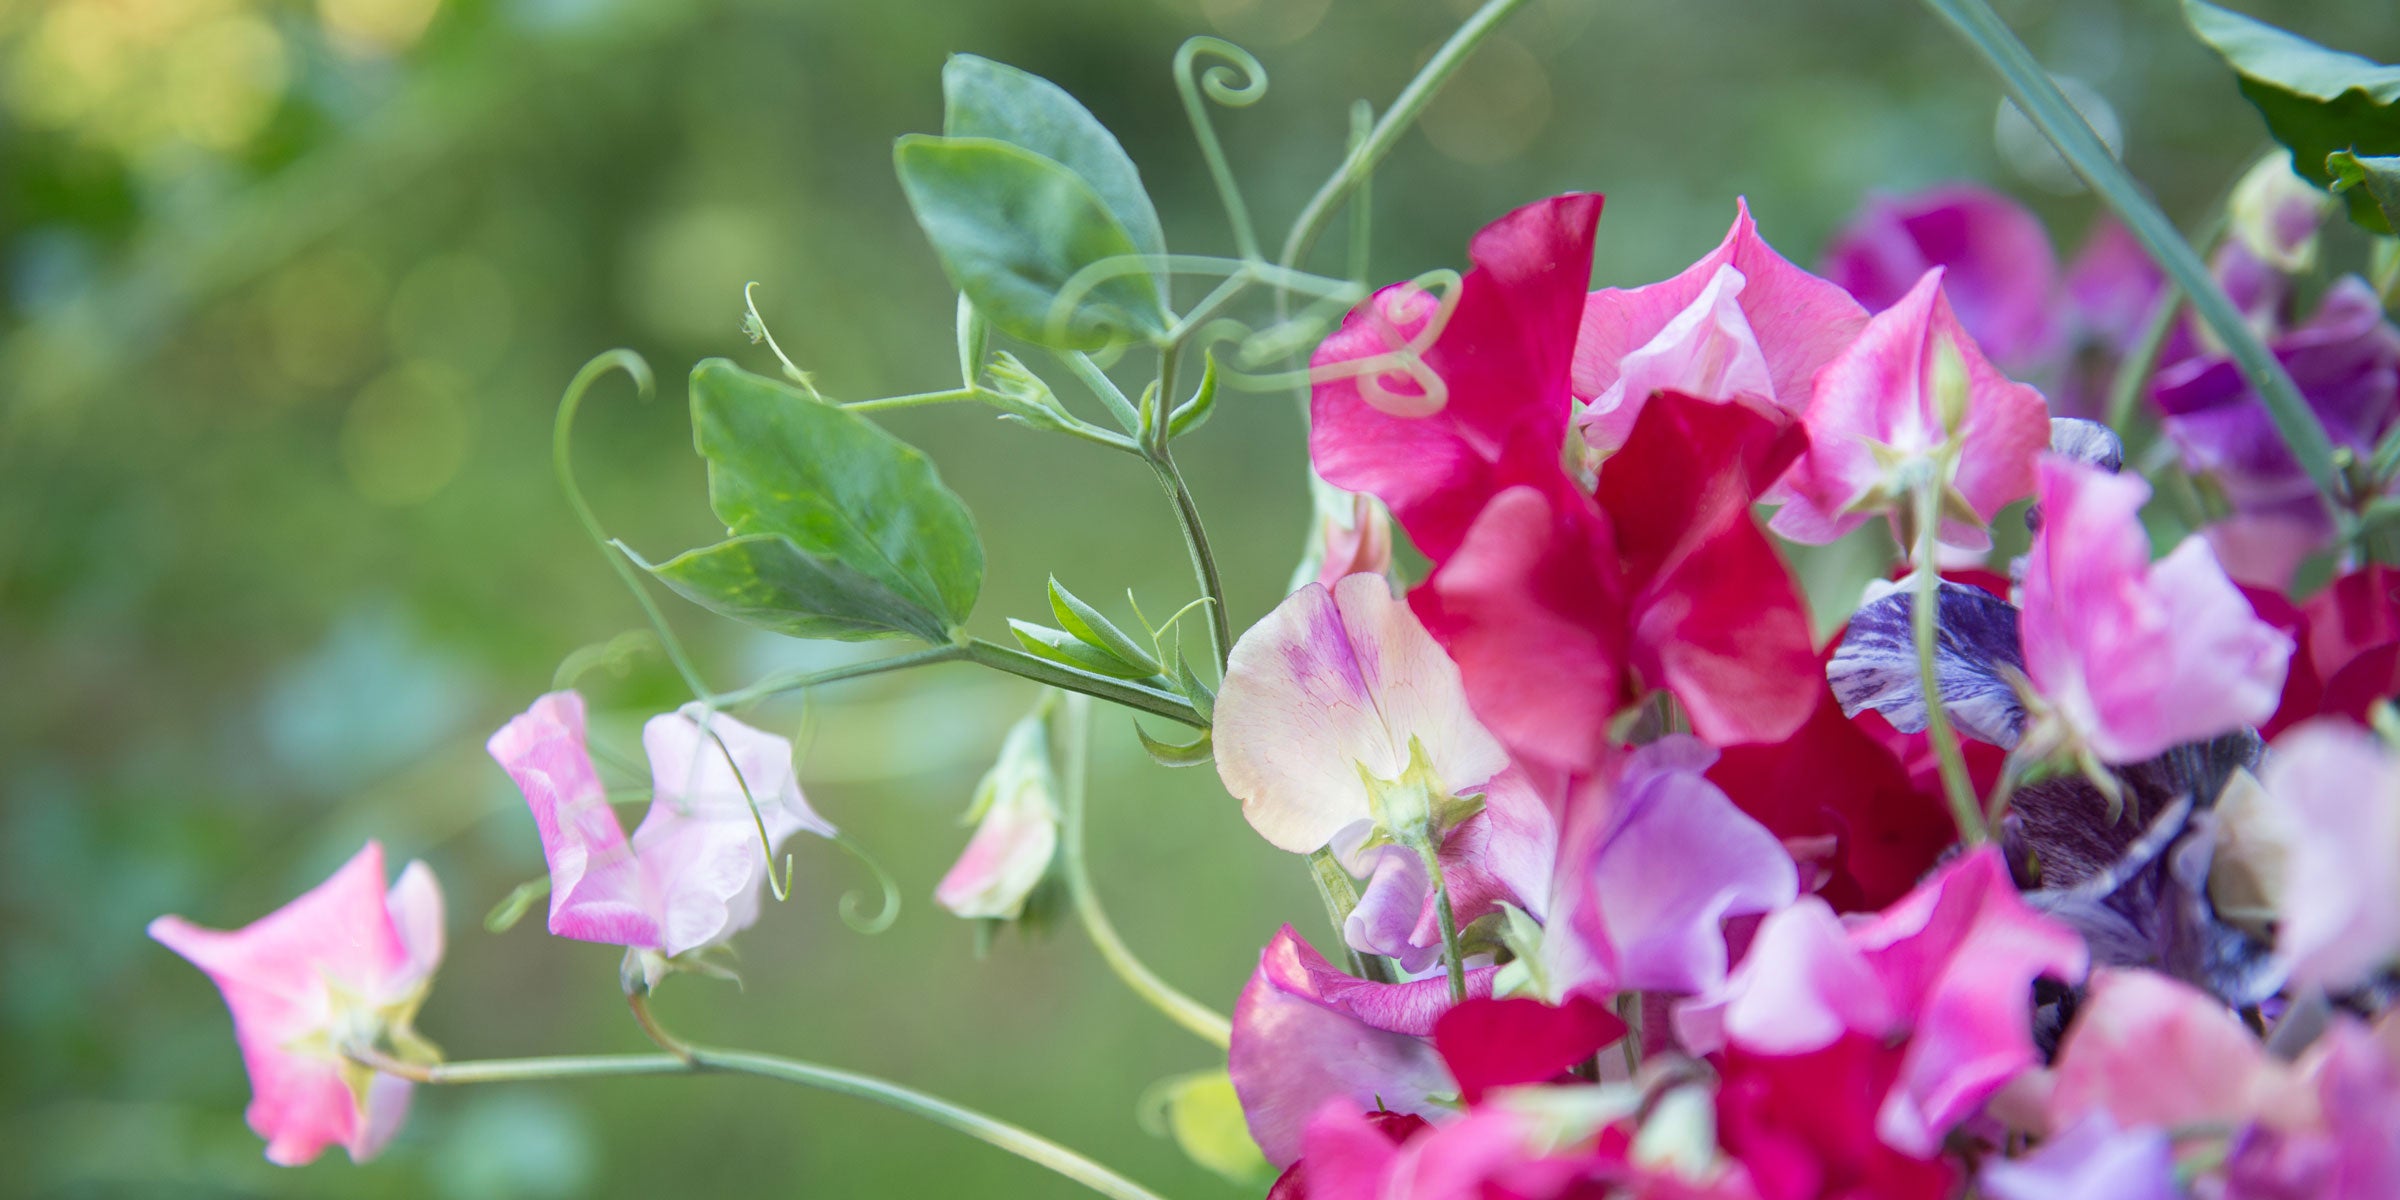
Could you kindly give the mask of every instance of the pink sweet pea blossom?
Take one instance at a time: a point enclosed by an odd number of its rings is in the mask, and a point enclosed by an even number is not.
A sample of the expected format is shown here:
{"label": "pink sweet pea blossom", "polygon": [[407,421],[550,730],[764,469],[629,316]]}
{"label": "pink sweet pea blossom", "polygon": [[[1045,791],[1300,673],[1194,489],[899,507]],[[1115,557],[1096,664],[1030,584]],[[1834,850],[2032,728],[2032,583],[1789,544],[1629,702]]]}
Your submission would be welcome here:
{"label": "pink sweet pea blossom", "polygon": [[2010,197],[1974,184],[1945,184],[1906,196],[1874,196],[1834,239],[1825,256],[1825,276],[1877,313],[1898,303],[1931,267],[1944,269],[1944,289],[1967,333],[1996,359],[2016,369],[2030,368],[2052,357],[2060,340],[2058,263],[2048,234],[2036,216]]}
{"label": "pink sweet pea blossom", "polygon": [[559,936],[658,951],[669,958],[725,940],[756,921],[768,863],[759,845],[761,823],[773,847],[800,830],[831,837],[835,830],[806,804],[793,773],[790,743],[695,705],[650,719],[642,734],[654,781],[649,813],[628,842],[587,749],[583,701],[575,692],[544,695],[490,739],[488,749],[524,793],[539,830],[552,877],[549,929]]}
{"label": "pink sweet pea blossom", "polygon": [[405,1115],[412,1084],[352,1062],[346,1051],[384,1051],[385,1042],[411,1058],[430,1054],[411,1026],[443,951],[443,905],[438,883],[422,862],[410,862],[387,893],[382,848],[372,841],[327,880],[278,910],[239,930],[221,933],[169,915],[151,922],[149,935],[202,969],[218,985],[230,1010],[254,1094],[246,1116],[271,1161],[288,1167],[312,1162],[328,1145],[341,1144],[360,1163],[374,1157],[397,1131]]}
{"label": "pink sweet pea blossom", "polygon": [[2149,492],[2146,482],[2045,455],[2038,468],[2043,523],[2027,558],[2020,629],[2028,678],[2050,710],[2027,738],[2087,749],[2105,763],[2138,763],[2180,745],[2262,723],[2274,714],[2293,647],[2291,639],[2260,618],[2219,566],[2206,541],[2193,536],[2155,565],[2137,513]]}
{"label": "pink sweet pea blossom", "polygon": [[1059,813],[1048,741],[1046,706],[1021,719],[1011,730],[992,769],[980,780],[967,818],[979,823],[965,850],[936,887],[935,901],[956,915],[971,919],[1014,920],[1023,915],[1028,898],[1049,872],[1058,844]]}
{"label": "pink sweet pea blossom", "polygon": [[1687,1039],[1705,1046],[1711,1020],[1719,1022],[1724,1042],[1755,1055],[1800,1055],[1820,1051],[1851,1034],[1907,1045],[1874,1120],[1881,1141],[1909,1155],[1931,1156],[1947,1130],[1974,1114],[2002,1085],[2036,1062],[2027,997],[2037,976],[2079,981],[2088,966],[2088,952],[2080,935],[2024,904],[1996,850],[1986,847],[1952,861],[1900,902],[1873,917],[1845,927],[1823,902],[1810,897],[1766,917],[1727,987],[1721,1007],[1687,1006],[1678,1019]]}
{"label": "pink sweet pea blossom", "polygon": [[2341,718],[2321,718],[2301,724],[2276,738],[2261,778],[2285,858],[2278,897],[2277,952],[2291,966],[2294,980],[2340,992],[2368,982],[2379,969],[2400,959],[2400,761],[2379,737]]}
{"label": "pink sweet pea blossom", "polygon": [[[1943,273],[1935,267],[1889,308],[1875,316],[1861,335],[1820,373],[1802,417],[1810,447],[1776,489],[1785,503],[1772,522],[1773,530],[1795,541],[1825,545],[1906,499],[1909,472],[1926,472],[1950,497],[1940,534],[1943,544],[1979,551],[1990,543],[1984,526],[2006,505],[2033,491],[2033,458],[2050,444],[2050,426],[2042,396],[2030,387],[2012,382],[1988,361],[1956,317],[1942,287]],[[1945,380],[1944,361],[1962,368],[1963,379]]]}

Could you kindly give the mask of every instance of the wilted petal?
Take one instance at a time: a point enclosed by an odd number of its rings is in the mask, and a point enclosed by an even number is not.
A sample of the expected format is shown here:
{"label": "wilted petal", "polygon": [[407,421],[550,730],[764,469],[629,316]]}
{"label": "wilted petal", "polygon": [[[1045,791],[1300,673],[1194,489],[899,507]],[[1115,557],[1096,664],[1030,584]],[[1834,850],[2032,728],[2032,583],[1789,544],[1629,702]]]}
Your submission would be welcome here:
{"label": "wilted petal", "polygon": [[493,735],[486,748],[516,782],[534,817],[551,875],[549,930],[555,935],[632,947],[658,947],[661,935],[654,895],[638,865],[587,749],[584,702],[572,691],[547,694]]}
{"label": "wilted petal", "polygon": [[1613,452],[1623,445],[1648,398],[1658,391],[1673,391],[1718,402],[1745,401],[1773,412],[1797,408],[1801,397],[1778,398],[1764,354],[1737,300],[1746,280],[1728,263],[1719,267],[1697,297],[1644,345],[1628,354],[1618,365],[1617,377],[1575,420],[1589,451],[1599,454]]}
{"label": "wilted petal", "polygon": [[[1876,514],[1851,508],[1855,502],[1892,482],[1876,447],[1907,458],[1932,456],[1942,446],[1954,444],[1958,462],[1950,485],[1986,526],[2004,506],[2034,490],[2033,460],[2049,443],[2048,413],[2039,393],[2002,375],[1983,355],[1952,312],[1936,268],[1890,308],[1876,316],[1855,342],[1821,372],[1802,419],[1811,447],[1777,488],[1785,503],[1772,528],[1792,540],[1818,544],[1831,542]],[[1967,392],[1958,428],[1948,429],[1934,385],[1934,367],[1945,346],[1955,349],[1965,368]],[[1990,544],[1983,530],[1945,520],[1940,538],[1950,545],[1976,550]]]}
{"label": "wilted petal", "polygon": [[1690,736],[1672,736],[1637,749],[1627,760],[1611,797],[1609,823],[1582,866],[1586,889],[1572,916],[1574,928],[1597,964],[1607,990],[1696,994],[1711,993],[1724,984],[1729,960],[1722,923],[1730,917],[1765,913],[1791,903],[1798,891],[1797,869],[1777,838],[1740,810],[1702,774],[1715,758],[1714,750]]}
{"label": "wilted petal", "polygon": [[1835,237],[1826,257],[1825,274],[1874,312],[1896,305],[1929,268],[1943,268],[1946,292],[1967,332],[1997,360],[2021,368],[2042,363],[2058,349],[2060,331],[2057,323],[2058,264],[2047,231],[2031,212],[2006,195],[1972,184],[1948,184],[1903,197],[1870,197],[1858,216]]}
{"label": "wilted petal", "polygon": [[2069,730],[2108,763],[2148,760],[2180,743],[2199,741],[2266,720],[2275,711],[2292,646],[2288,637],[2259,619],[2201,539],[2192,538],[2154,565],[2137,514],[2150,489],[2139,477],[2111,475],[2052,456],[2039,466],[2044,525],[2028,557],[2021,619],[2027,675]]}
{"label": "wilted petal", "polygon": [[[2001,747],[2014,747],[2025,717],[2010,675],[2024,671],[2016,609],[1980,587],[1941,581],[1937,610],[1936,675],[1946,710],[1960,733]],[[1881,713],[1899,731],[1914,733],[1926,728],[1927,714],[1913,628],[1914,595],[1908,584],[1871,584],[1866,602],[1853,614],[1842,643],[1826,667],[1829,682],[1847,717],[1869,708]]]}
{"label": "wilted petal", "polygon": [[1470,712],[1457,668],[1381,576],[1356,574],[1328,589],[1315,584],[1294,593],[1244,635],[1235,646],[1215,709],[1215,756],[1220,778],[1263,838],[1283,849],[1302,854],[1323,847],[1341,828],[1374,815],[1364,773],[1380,780],[1398,780],[1410,766],[1412,741],[1422,744],[1434,775],[1456,795],[1473,791],[1507,766],[1506,753]]}
{"label": "wilted petal", "polygon": [[1992,1200],[2181,1200],[2184,1192],[2177,1186],[2172,1145],[2165,1131],[2154,1128],[2121,1129],[2105,1110],[2089,1115],[2065,1133],[2045,1142],[2027,1157],[1989,1161],[1980,1174],[1981,1194]]}
{"label": "wilted petal", "polygon": [[[1285,1167],[1301,1155],[1303,1127],[1328,1101],[1343,1100],[1361,1110],[1378,1107],[1397,1112],[1434,1115],[1443,1111],[1437,1099],[1457,1090],[1428,1039],[1439,1016],[1450,1007],[1447,980],[1436,978],[1408,984],[1376,984],[1341,974],[1287,925],[1270,942],[1235,1008],[1229,1069],[1252,1134],[1268,1161]],[[1489,995],[1491,968],[1471,974],[1469,995]]]}
{"label": "wilted petal", "polygon": [[831,836],[835,829],[810,809],[796,784],[790,742],[692,704],[676,713],[656,715],[645,725],[643,739],[653,775],[654,797],[648,813],[631,842],[654,891],[661,928],[659,948],[670,957],[729,937],[756,922],[769,859],[760,842],[762,824],[768,848],[777,849],[795,831]]}
{"label": "wilted petal", "polygon": [[2291,964],[2294,979],[2340,991],[2366,981],[2373,972],[2400,957],[2400,764],[2378,737],[2341,719],[2319,718],[2296,727],[2277,738],[2261,778],[2290,838],[2277,939],[2279,955]]}

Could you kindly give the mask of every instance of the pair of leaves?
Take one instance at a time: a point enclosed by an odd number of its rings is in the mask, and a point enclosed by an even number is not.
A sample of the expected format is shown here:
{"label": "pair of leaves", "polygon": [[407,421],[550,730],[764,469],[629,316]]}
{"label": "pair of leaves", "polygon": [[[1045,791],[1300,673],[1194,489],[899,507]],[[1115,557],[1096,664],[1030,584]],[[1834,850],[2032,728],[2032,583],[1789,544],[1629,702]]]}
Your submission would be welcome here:
{"label": "pair of leaves", "polygon": [[[2400,68],[2327,48],[2277,28],[2200,0],[2184,0],[2185,17],[2195,33],[2237,71],[2244,96],[2259,110],[2276,140],[2292,152],[2294,170],[2317,184],[2348,195],[2351,219],[2375,233],[2394,233],[2394,204],[2380,202],[2400,196],[2400,164],[2377,159],[2400,155]],[[2376,191],[2379,166],[2384,192]]]}
{"label": "pair of leaves", "polygon": [[[904,136],[895,149],[895,165],[911,207],[957,288],[992,325],[1026,342],[1061,349],[1094,349],[1127,332],[1148,336],[1163,333],[1169,323],[1163,287],[1143,257],[1166,253],[1159,221],[1134,165],[1104,126],[1063,90],[1037,76],[978,57],[959,54],[944,67],[945,134]],[[1095,281],[1078,275],[1103,263]],[[1082,294],[1061,304],[1070,283]]]}
{"label": "pair of leaves", "polygon": [[730,539],[646,568],[678,593],[721,614],[794,637],[860,640],[906,634],[933,643],[950,642],[971,611],[983,580],[983,551],[967,509],[922,454],[863,417],[804,395],[791,387],[714,358],[696,366],[690,384],[695,443],[709,465],[711,507],[728,528]]}
{"label": "pair of leaves", "polygon": [[1012,619],[1009,625],[1027,652],[1061,664],[1110,678],[1145,680],[1160,676],[1165,671],[1154,649],[1128,635],[1091,605],[1076,597],[1054,578],[1049,581],[1049,604],[1060,629]]}

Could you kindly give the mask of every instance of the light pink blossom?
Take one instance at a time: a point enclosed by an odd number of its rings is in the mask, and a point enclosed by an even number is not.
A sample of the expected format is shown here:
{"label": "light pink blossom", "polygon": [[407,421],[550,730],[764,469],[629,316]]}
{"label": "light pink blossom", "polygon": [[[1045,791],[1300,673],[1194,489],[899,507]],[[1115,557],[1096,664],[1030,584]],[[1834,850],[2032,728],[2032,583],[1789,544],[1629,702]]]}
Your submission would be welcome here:
{"label": "light pink blossom", "polygon": [[2376,971],[2400,958],[2400,762],[2379,737],[2341,718],[2317,718],[2295,727],[2276,738],[2261,778],[2285,857],[2278,897],[2277,949],[2298,982],[2316,984],[2338,992],[2368,982]]}
{"label": "light pink blossom", "polygon": [[356,1162],[373,1158],[396,1132],[406,1112],[412,1084],[355,1063],[345,1051],[423,1050],[411,1025],[443,952],[443,903],[438,883],[422,862],[410,862],[387,893],[382,847],[371,841],[325,882],[243,929],[217,932],[169,915],[151,922],[149,935],[203,969],[222,991],[253,1088],[247,1122],[267,1143],[266,1156],[287,1167],[312,1162],[328,1145],[341,1144]]}
{"label": "light pink blossom", "polygon": [[963,853],[935,888],[935,901],[961,918],[1014,920],[1023,914],[1028,898],[1048,873],[1058,845],[1059,812],[1047,738],[1047,710],[1027,715],[1011,730],[992,769],[980,780],[968,816],[979,823]]}

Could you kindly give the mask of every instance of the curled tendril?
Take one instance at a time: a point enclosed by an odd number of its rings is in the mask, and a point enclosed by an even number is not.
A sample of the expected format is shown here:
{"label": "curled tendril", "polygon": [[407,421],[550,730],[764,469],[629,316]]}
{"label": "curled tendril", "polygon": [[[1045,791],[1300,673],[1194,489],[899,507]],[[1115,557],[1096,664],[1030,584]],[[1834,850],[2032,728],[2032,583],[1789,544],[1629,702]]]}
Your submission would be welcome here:
{"label": "curled tendril", "polygon": [[872,918],[859,916],[864,906],[859,892],[845,892],[839,903],[839,914],[846,926],[863,935],[876,935],[887,931],[896,921],[901,903],[899,888],[895,879],[882,864],[846,835],[838,833],[830,840],[873,873],[882,893],[882,907]]}
{"label": "curled tendril", "polygon": [[[1433,294],[1436,306],[1413,336],[1403,337],[1389,310],[1392,302],[1370,302],[1361,311],[1386,349],[1384,353],[1310,369],[1309,375],[1312,385],[1347,378],[1357,379],[1362,398],[1379,410],[1405,416],[1424,416],[1441,410],[1448,401],[1446,382],[1423,361],[1422,355],[1436,343],[1454,313],[1463,290],[1461,276],[1454,270],[1442,269],[1419,275],[1396,294],[1403,303],[1421,303],[1420,297]],[[1405,374],[1416,390],[1396,393],[1386,381],[1395,373]]]}
{"label": "curled tendril", "polygon": [[[1199,146],[1223,202],[1241,256],[1248,261],[1262,258],[1248,211],[1201,95],[1227,108],[1245,108],[1264,98],[1269,84],[1262,64],[1244,48],[1221,38],[1200,35],[1183,42],[1174,59],[1174,78]],[[1195,71],[1203,54],[1223,60],[1202,71]]]}
{"label": "curled tendril", "polygon": [[1114,255],[1086,264],[1063,283],[1044,316],[1044,331],[1054,341],[1062,340],[1070,330],[1075,313],[1098,287],[1113,279],[1134,274],[1240,276],[1289,290],[1339,300],[1346,307],[1364,296],[1363,288],[1347,280],[1337,280],[1259,262],[1213,256],[1129,254]]}

